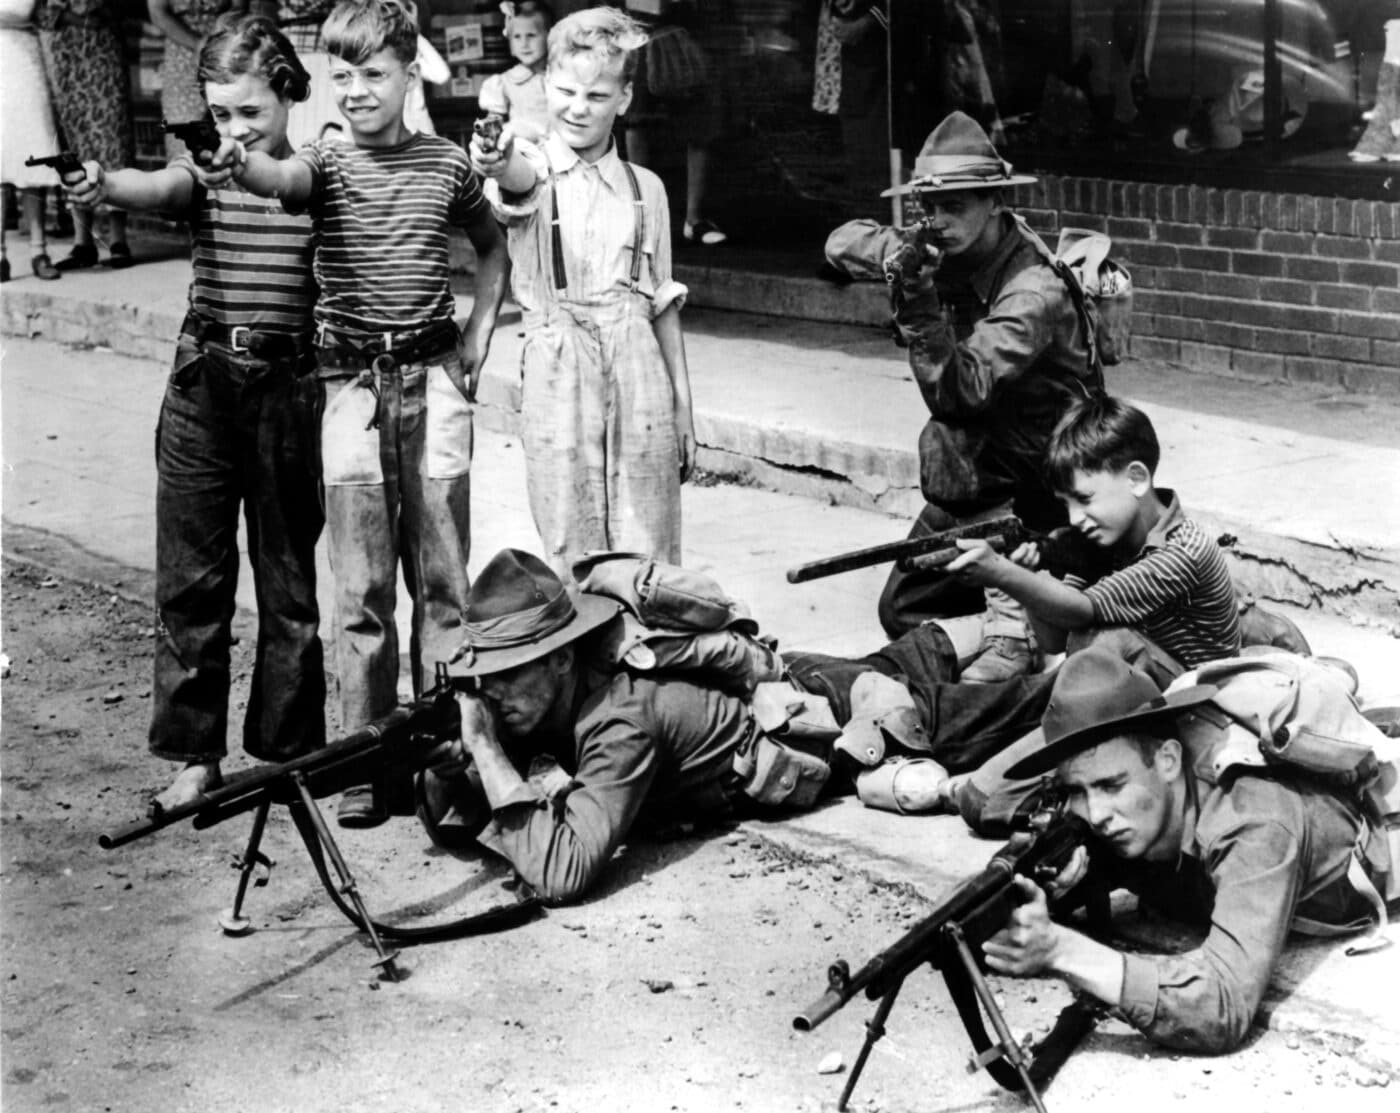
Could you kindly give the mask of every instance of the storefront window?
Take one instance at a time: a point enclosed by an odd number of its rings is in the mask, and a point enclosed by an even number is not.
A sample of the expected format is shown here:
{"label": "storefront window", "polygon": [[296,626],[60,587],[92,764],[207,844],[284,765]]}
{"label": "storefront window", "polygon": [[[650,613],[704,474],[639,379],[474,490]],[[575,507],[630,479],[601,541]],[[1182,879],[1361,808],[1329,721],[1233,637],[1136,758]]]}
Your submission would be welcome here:
{"label": "storefront window", "polygon": [[[894,42],[906,44],[895,68],[938,75],[921,126],[952,108],[964,108],[1000,136],[1003,152],[1014,161],[1077,174],[1174,180],[1256,175],[1262,163],[1364,195],[1395,196],[1400,143],[1389,123],[1400,116],[1395,82],[1400,60],[1400,21],[1389,24],[1391,63],[1386,63],[1388,21],[1400,20],[1400,4],[1392,0],[948,0],[927,4],[894,0]],[[900,32],[901,21],[921,36],[922,58]],[[939,10],[942,27],[929,26],[931,9]]]}

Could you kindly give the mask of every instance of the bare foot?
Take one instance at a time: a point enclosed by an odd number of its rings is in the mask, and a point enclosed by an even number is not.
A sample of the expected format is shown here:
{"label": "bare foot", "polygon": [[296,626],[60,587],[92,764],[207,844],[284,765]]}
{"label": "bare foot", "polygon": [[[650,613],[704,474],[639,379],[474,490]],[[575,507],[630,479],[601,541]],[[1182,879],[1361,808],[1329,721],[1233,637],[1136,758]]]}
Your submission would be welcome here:
{"label": "bare foot", "polygon": [[218,761],[210,762],[191,762],[184,767],[171,785],[152,800],[151,809],[153,815],[157,816],[198,801],[208,792],[218,788],[222,785],[222,777]]}

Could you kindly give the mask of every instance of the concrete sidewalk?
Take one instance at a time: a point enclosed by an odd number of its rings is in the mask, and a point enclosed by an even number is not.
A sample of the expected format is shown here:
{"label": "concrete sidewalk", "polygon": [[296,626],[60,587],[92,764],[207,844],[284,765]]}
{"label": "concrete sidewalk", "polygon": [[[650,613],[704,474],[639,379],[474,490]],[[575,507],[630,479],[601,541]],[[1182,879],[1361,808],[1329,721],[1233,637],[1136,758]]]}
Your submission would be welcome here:
{"label": "concrete sidewalk", "polygon": [[[1159,482],[1180,491],[1188,511],[1225,541],[1237,582],[1256,594],[1342,615],[1400,635],[1400,406],[1384,400],[1322,392],[1294,384],[1229,381],[1158,363],[1131,361],[1108,371],[1111,389],[1140,402],[1153,418],[1164,450]],[[909,518],[921,506],[915,445],[925,414],[904,357],[882,330],[688,308],[685,319],[702,468],[779,491]],[[166,361],[184,309],[189,263],[168,258],[115,274],[104,270],[70,273],[59,283],[20,278],[5,287],[0,325],[10,335],[107,346],[122,354]],[[484,375],[478,421],[485,428],[514,433],[518,424],[520,333],[518,313],[505,313]],[[838,551],[816,535],[804,557]],[[17,254],[16,274],[28,271]]]}
{"label": "concrete sidewalk", "polygon": [[[32,561],[65,575],[110,585],[145,604],[152,598],[154,552],[152,428],[165,382],[166,361],[134,360],[103,351],[69,349],[42,341],[10,340],[4,357],[4,546],[7,556]],[[883,642],[873,612],[884,569],[872,569],[798,587],[785,584],[784,570],[818,552],[846,550],[899,537],[904,525],[884,514],[734,485],[685,487],[686,563],[714,573],[729,590],[749,603],[761,625],[785,645],[856,655]],[[953,817],[899,817],[867,810],[845,799],[809,815],[745,825],[748,833],[798,856],[832,863],[848,874],[881,885],[902,886],[929,902],[988,859],[998,844],[977,840]],[[1362,959],[1346,959],[1336,947],[1302,944],[1291,949],[1270,993],[1263,1020],[1329,1046],[1340,1039],[1386,1078],[1400,1076],[1400,1017],[1376,989],[1400,980],[1400,948]],[[478,436],[474,474],[474,572],[503,545],[538,548],[524,494],[523,463],[517,438],[488,430]],[[1320,651],[1357,661],[1366,695],[1394,693],[1400,672],[1400,641],[1332,615],[1284,606]],[[322,612],[328,614],[330,578],[322,560]],[[246,575],[239,594],[245,612],[254,605]]]}

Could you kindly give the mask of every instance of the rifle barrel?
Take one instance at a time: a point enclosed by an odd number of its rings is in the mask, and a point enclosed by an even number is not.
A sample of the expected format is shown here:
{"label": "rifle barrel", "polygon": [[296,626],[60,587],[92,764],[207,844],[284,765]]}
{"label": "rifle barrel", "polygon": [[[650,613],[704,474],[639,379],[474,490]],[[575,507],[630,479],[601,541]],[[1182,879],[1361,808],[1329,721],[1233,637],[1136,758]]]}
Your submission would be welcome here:
{"label": "rifle barrel", "polygon": [[817,560],[788,570],[786,576],[788,583],[796,584],[882,563],[900,561],[943,550],[951,550],[950,560],[957,555],[955,540],[1000,535],[1008,541],[1014,537],[1018,538],[1025,532],[1015,515],[1000,515],[973,521],[927,535],[886,543]]}
{"label": "rifle barrel", "polygon": [[[283,763],[261,767],[230,779],[225,785],[184,806],[156,812],[144,819],[99,836],[98,843],[102,849],[114,849],[190,818],[196,828],[206,828],[253,808],[269,794],[284,791],[293,795],[292,776],[302,773],[318,797],[346,787],[329,775],[358,761],[385,746],[385,737],[397,733],[412,735],[418,725],[436,728],[428,731],[437,737],[456,722],[442,719],[435,713],[442,694],[434,689],[412,705],[396,708],[384,717],[316,751]],[[447,700],[455,713],[455,704],[448,695]]]}

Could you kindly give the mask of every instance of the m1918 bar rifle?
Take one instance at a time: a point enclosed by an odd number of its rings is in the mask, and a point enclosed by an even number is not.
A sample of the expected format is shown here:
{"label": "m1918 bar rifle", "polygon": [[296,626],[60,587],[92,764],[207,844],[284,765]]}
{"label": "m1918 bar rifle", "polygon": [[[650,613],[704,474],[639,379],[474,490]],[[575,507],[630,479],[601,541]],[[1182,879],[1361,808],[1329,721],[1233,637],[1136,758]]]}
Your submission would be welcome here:
{"label": "m1918 bar rifle", "polygon": [[[524,885],[518,886],[516,902],[443,923],[415,926],[383,923],[370,916],[353,875],[315,801],[370,781],[386,770],[402,778],[425,767],[439,744],[460,731],[460,717],[454,694],[454,682],[440,664],[433,688],[413,702],[310,754],[282,763],[265,766],[234,777],[190,804],[166,810],[153,805],[150,817],[98,837],[102,849],[115,849],[188,819],[201,830],[248,812],[254,812],[250,838],[237,866],[240,873],[233,905],[219,919],[227,934],[243,934],[252,927],[242,910],[250,881],[259,870],[269,871],[274,863],[259,849],[272,805],[286,806],[322,883],[335,906],[370,939],[378,955],[375,963],[389,980],[398,980],[397,953],[386,949],[383,941],[422,942],[488,933],[518,926],[540,911],[539,898]],[[412,808],[397,800],[391,808],[396,814],[412,814]],[[337,877],[332,881],[326,860]],[[266,872],[255,883],[266,883]]]}
{"label": "m1918 bar rifle", "polygon": [[[907,976],[926,962],[941,972],[976,1052],[968,1070],[985,1068],[1003,1088],[1023,1093],[1039,1113],[1046,1113],[1039,1092],[1097,1022],[1099,1008],[1077,999],[1064,1009],[1047,1037],[1029,1050],[1016,1042],[984,976],[981,945],[1004,927],[1021,897],[1014,878],[1023,874],[1042,884],[1054,878],[1068,864],[1076,848],[1085,844],[1089,830],[1082,820],[1058,810],[1044,809],[1027,818],[1028,830],[1017,832],[977,875],[959,884],[931,913],[852,975],[848,964],[840,959],[828,969],[828,990],[792,1021],[796,1030],[810,1032],[860,993],[880,1003],[866,1026],[867,1034],[836,1107],[844,1111]],[[991,1023],[995,1039],[988,1035],[982,1013]]]}

